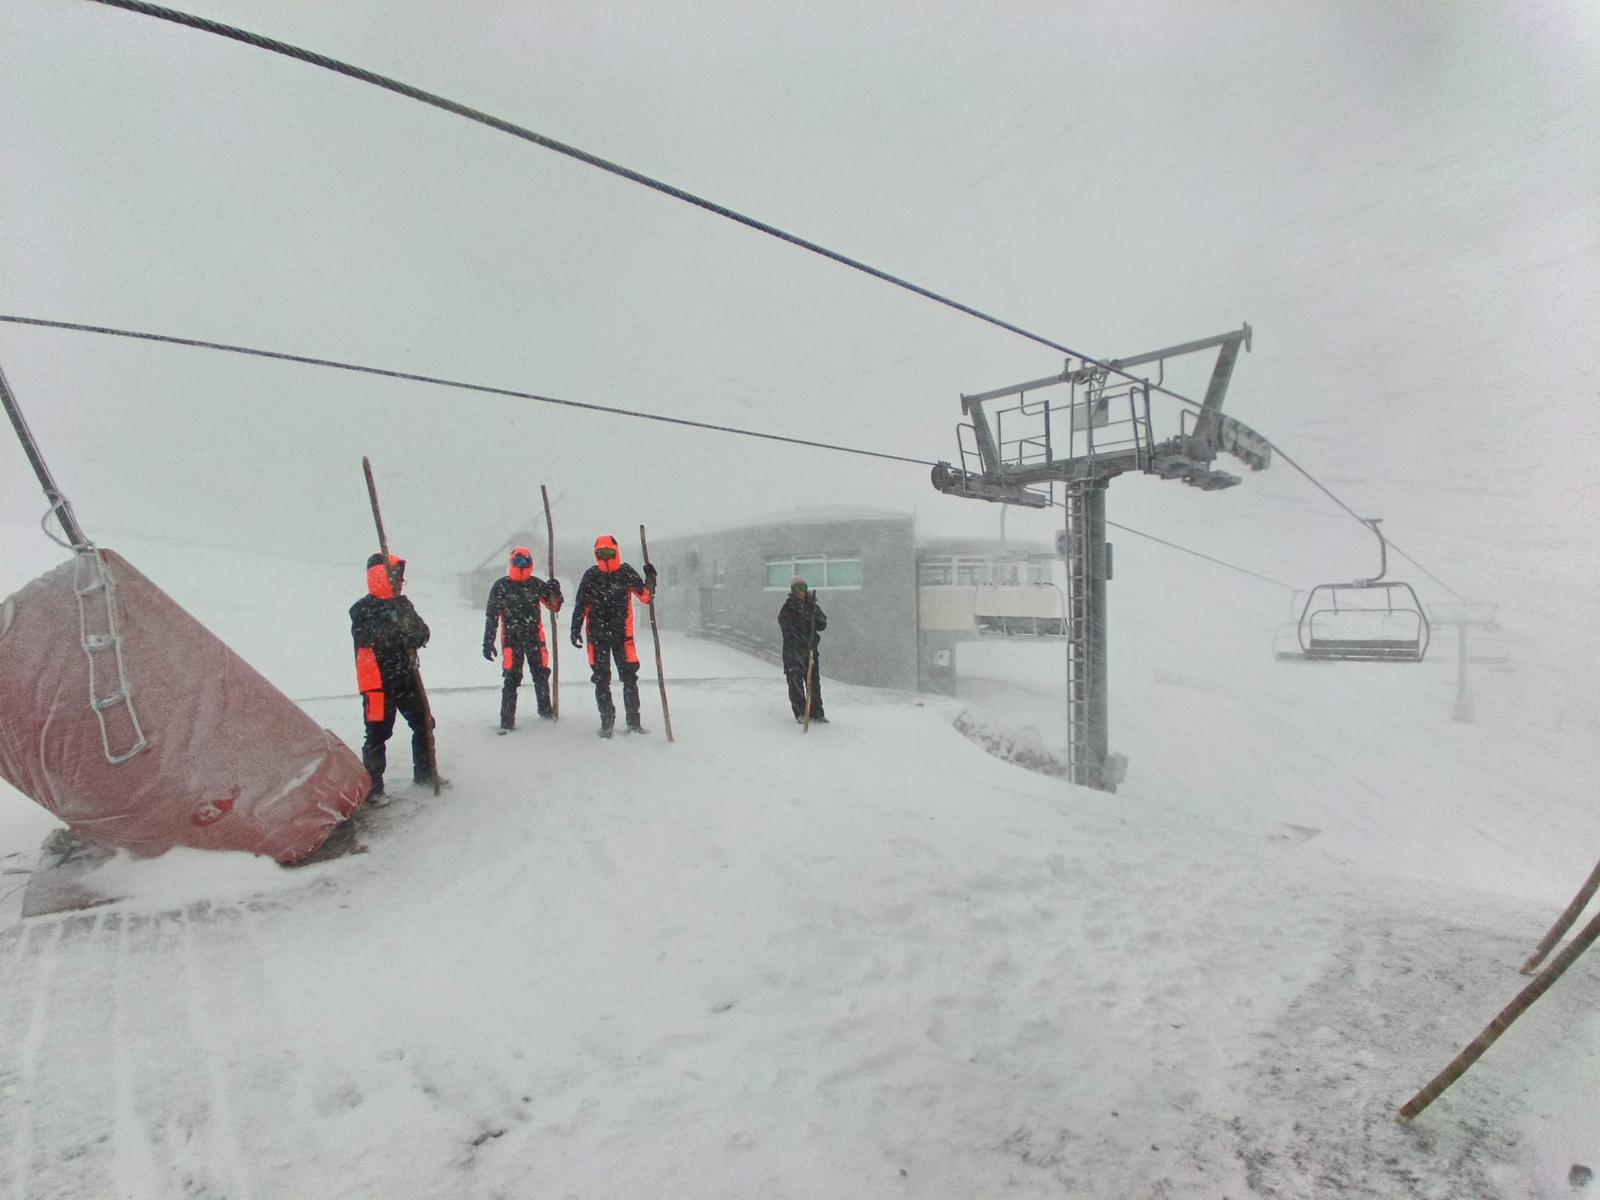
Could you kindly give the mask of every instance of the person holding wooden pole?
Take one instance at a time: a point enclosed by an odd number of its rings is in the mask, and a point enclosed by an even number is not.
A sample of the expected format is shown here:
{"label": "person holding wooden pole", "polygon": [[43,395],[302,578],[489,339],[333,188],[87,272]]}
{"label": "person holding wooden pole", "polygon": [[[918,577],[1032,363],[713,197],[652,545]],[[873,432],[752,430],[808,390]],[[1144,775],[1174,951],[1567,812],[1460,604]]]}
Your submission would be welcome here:
{"label": "person holding wooden pole", "polygon": [[370,462],[363,457],[363,468],[380,549],[367,560],[367,595],[350,608],[359,689],[362,695],[365,733],[362,758],[374,785],[368,799],[377,807],[387,803],[383,778],[386,765],[386,744],[393,730],[396,711],[404,715],[412,731],[413,774],[417,784],[431,784],[435,796],[449,781],[439,778],[431,712],[417,659],[417,650],[428,643],[430,632],[409,599],[401,596],[406,562],[390,554]]}
{"label": "person holding wooden pole", "polygon": [[633,599],[649,605],[657,578],[655,568],[646,562],[643,575],[621,560],[619,544],[612,535],[603,535],[594,542],[595,564],[584,573],[572,603],[571,641],[574,647],[583,648],[585,636],[601,726],[598,736],[609,739],[613,734],[615,711],[610,684],[613,659],[622,685],[627,732],[642,734],[647,732],[641,724],[638,682],[639,660],[635,642]]}
{"label": "person holding wooden pole", "polygon": [[544,636],[543,610],[558,613],[563,601],[560,584],[553,579],[546,581],[534,574],[535,563],[530,549],[518,545],[511,550],[507,574],[492,584],[486,605],[483,644],[483,657],[490,662],[499,657],[503,679],[498,732],[505,734],[515,728],[519,692],[524,664],[533,681],[538,716],[545,719],[554,719],[550,681],[550,659]]}
{"label": "person holding wooden pole", "polygon": [[796,722],[808,729],[811,723],[828,724],[820,692],[820,670],[818,650],[821,632],[827,628],[827,619],[805,579],[799,575],[792,577],[790,594],[779,609],[778,620],[782,637],[782,660],[791,706]]}

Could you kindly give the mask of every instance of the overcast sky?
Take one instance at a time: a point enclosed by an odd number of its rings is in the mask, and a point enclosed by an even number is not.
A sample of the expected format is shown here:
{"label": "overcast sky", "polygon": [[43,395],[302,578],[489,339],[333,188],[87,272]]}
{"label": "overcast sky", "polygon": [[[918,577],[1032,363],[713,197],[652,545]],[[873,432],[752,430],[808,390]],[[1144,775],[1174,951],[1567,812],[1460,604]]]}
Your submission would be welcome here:
{"label": "overcast sky", "polygon": [[[1098,356],[1124,355],[1253,323],[1256,347],[1238,366],[1228,409],[1268,433],[1423,559],[1478,588],[1507,566],[1503,555],[1476,557],[1485,531],[1533,550],[1517,567],[1591,596],[1596,585],[1600,372],[1600,18],[1588,0],[1548,3],[660,3],[189,2],[188,10],[358,63],[619,161]],[[0,8],[0,311],[256,345],[932,458],[953,458],[960,395],[1058,371],[1054,352],[555,154],[327,72],[161,21],[72,0],[10,0]],[[642,520],[663,537],[814,503],[913,509],[929,533],[995,529],[997,509],[936,495],[922,469],[237,356],[2,325],[0,361],[90,535],[112,545],[120,532],[332,559],[364,556],[371,540],[359,457],[373,457],[397,549],[467,568],[553,491],[564,535],[627,534]],[[1360,529],[1280,465],[1222,496],[1140,480],[1113,489],[1112,516],[1271,569],[1297,546],[1337,553],[1336,579],[1370,567]],[[35,520],[43,504],[16,446],[0,438],[0,519]],[[1047,537],[1054,518],[1019,513],[1013,529]],[[1209,363],[1168,377],[1199,395]]]}

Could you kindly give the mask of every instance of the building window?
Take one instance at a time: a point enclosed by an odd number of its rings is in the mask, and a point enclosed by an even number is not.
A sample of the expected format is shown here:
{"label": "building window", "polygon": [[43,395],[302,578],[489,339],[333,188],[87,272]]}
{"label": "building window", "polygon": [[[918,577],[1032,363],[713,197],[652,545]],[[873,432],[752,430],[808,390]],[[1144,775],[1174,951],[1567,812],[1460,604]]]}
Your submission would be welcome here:
{"label": "building window", "polygon": [[812,589],[861,589],[864,581],[860,557],[836,558],[821,556],[796,556],[766,560],[766,590],[788,590],[792,577],[801,576]]}
{"label": "building window", "polygon": [[957,557],[955,561],[955,581],[957,585],[983,585],[991,582],[991,564],[989,559],[977,557]]}
{"label": "building window", "polygon": [[949,586],[953,581],[953,560],[948,557],[929,557],[923,559],[919,565],[918,579],[921,586]]}
{"label": "building window", "polygon": [[827,585],[830,589],[859,588],[863,585],[863,575],[861,559],[830,559],[827,563]]}
{"label": "building window", "polygon": [[1051,564],[1047,562],[1030,562],[1027,566],[1027,582],[1036,585],[1043,585],[1051,582]]}

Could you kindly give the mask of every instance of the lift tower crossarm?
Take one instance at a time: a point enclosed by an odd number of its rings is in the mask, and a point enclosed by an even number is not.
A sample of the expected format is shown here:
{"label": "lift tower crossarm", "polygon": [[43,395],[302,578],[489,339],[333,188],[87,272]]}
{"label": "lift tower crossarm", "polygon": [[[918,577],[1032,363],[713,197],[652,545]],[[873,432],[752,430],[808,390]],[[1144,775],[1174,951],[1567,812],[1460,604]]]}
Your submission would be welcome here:
{"label": "lift tower crossarm", "polygon": [[1239,330],[1188,342],[1126,358],[1109,360],[1107,366],[1118,372],[1123,372],[1128,368],[1173,357],[1177,357],[1209,348],[1226,346],[1230,343],[1236,345],[1242,341],[1246,350],[1250,349],[1252,330],[1247,322]]}
{"label": "lift tower crossarm", "polygon": [[1065,370],[1059,374],[971,395],[962,394],[963,412],[970,415],[975,406],[989,400],[1022,393],[1066,382],[1071,378],[1071,370]]}

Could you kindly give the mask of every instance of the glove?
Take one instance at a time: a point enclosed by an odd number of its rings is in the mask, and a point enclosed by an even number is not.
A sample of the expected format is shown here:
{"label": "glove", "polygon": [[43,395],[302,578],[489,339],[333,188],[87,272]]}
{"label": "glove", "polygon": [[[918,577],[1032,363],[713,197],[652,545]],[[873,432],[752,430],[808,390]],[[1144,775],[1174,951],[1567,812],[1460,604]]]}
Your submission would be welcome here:
{"label": "glove", "polygon": [[495,657],[495,652],[491,643],[485,643],[482,648],[483,655],[486,661],[493,661]]}
{"label": "glove", "polygon": [[573,633],[570,640],[572,646],[579,649],[583,648],[583,643],[581,634],[577,633]]}
{"label": "glove", "polygon": [[643,570],[644,576],[647,586],[653,589],[655,586],[657,575],[657,571],[654,565],[650,563],[645,563]]}

